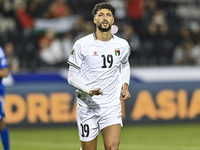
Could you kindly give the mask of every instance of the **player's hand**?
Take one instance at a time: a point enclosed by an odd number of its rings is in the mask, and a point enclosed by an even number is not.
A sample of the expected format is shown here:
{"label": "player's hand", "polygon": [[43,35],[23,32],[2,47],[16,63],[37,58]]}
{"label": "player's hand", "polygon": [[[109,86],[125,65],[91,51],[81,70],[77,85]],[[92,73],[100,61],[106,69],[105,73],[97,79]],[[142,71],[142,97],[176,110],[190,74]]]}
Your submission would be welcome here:
{"label": "player's hand", "polygon": [[128,88],[128,84],[124,83],[126,84],[123,84],[123,89],[121,91],[120,100],[124,100],[125,101],[129,99],[130,99],[131,96],[130,95]]}
{"label": "player's hand", "polygon": [[101,88],[95,88],[97,89],[93,89],[89,91],[89,95],[91,96],[96,95],[103,95],[103,91],[102,93]]}
{"label": "player's hand", "polygon": [[130,97],[130,94],[128,90],[124,90],[122,89],[120,97],[120,100],[124,100],[125,101],[129,99],[130,99],[131,95]]}

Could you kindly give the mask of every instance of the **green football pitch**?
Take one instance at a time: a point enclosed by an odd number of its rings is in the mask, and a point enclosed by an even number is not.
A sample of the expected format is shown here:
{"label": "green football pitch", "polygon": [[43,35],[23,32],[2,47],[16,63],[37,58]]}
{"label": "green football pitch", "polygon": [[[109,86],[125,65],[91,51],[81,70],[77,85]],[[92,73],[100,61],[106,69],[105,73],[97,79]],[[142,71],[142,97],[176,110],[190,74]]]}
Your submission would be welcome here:
{"label": "green football pitch", "polygon": [[[200,150],[200,124],[169,124],[167,125],[142,125],[126,126],[122,128],[121,142],[119,149],[122,150]],[[63,127],[59,128],[57,127],[55,128],[39,128],[17,129],[9,129],[10,135],[10,140],[11,150],[80,150],[80,144],[78,136],[77,127]],[[103,145],[101,133],[98,138],[98,150],[104,150]]]}

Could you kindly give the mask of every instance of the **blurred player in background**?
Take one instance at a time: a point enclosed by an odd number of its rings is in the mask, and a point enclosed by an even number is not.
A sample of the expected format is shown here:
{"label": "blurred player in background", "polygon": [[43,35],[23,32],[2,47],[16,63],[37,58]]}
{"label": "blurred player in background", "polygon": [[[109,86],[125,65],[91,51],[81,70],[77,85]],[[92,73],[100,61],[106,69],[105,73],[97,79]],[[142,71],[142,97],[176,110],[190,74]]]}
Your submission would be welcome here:
{"label": "blurred player in background", "polygon": [[9,145],[9,135],[7,127],[6,127],[4,122],[3,119],[5,115],[4,105],[5,101],[5,89],[3,84],[2,83],[2,79],[3,77],[7,77],[9,73],[8,64],[5,54],[2,48],[0,46],[0,128],[1,138],[3,146],[3,150],[10,150]]}
{"label": "blurred player in background", "polygon": [[69,58],[68,63],[70,65],[69,69],[68,80],[69,84],[76,88],[76,94],[78,102],[77,109],[77,122],[82,150],[97,150],[97,137],[100,131],[101,132],[104,140],[104,146],[106,150],[118,150],[120,139],[122,123],[121,114],[121,105],[120,100],[128,100],[130,97],[129,89],[130,69],[128,58],[130,54],[130,47],[127,41],[116,36],[111,33],[111,27],[114,22],[115,8],[111,5],[107,3],[98,3],[94,8],[92,12],[96,26],[96,32],[88,35],[75,42],[73,49]]}

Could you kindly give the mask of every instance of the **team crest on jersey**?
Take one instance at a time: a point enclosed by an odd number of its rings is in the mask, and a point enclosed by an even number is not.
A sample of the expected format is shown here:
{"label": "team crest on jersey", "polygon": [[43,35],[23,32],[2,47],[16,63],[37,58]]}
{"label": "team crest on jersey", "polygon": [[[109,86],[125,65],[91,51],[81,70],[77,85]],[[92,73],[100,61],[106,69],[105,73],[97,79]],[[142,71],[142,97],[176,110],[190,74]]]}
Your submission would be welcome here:
{"label": "team crest on jersey", "polygon": [[115,54],[116,56],[120,56],[120,49],[115,49]]}
{"label": "team crest on jersey", "polygon": [[93,57],[94,56],[98,56],[97,51],[94,51]]}
{"label": "team crest on jersey", "polygon": [[75,50],[74,48],[71,52],[71,56],[74,56]]}

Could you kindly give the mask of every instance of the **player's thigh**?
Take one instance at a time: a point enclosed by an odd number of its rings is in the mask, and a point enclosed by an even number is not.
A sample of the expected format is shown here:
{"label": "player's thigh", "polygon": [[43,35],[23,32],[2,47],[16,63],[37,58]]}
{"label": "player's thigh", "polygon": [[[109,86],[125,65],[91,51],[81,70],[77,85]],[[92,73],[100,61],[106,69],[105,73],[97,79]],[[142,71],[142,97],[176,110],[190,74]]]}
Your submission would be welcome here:
{"label": "player's thigh", "polygon": [[97,137],[91,141],[85,142],[81,141],[81,144],[82,150],[97,150]]}
{"label": "player's thigh", "polygon": [[102,109],[102,113],[103,115],[101,121],[99,123],[102,135],[103,136],[105,149],[108,150],[112,149],[113,150],[117,150],[118,146],[120,142],[121,128],[123,125],[121,115],[121,106],[120,104],[118,105],[109,107],[109,108]]}
{"label": "player's thigh", "polygon": [[0,131],[2,131],[4,129],[5,125],[3,121],[4,120],[0,120]]}
{"label": "player's thigh", "polygon": [[119,145],[120,141],[121,131],[121,124],[115,124],[110,126],[109,126],[102,129],[101,132],[103,137],[105,149],[107,150],[112,149],[117,149]]}

